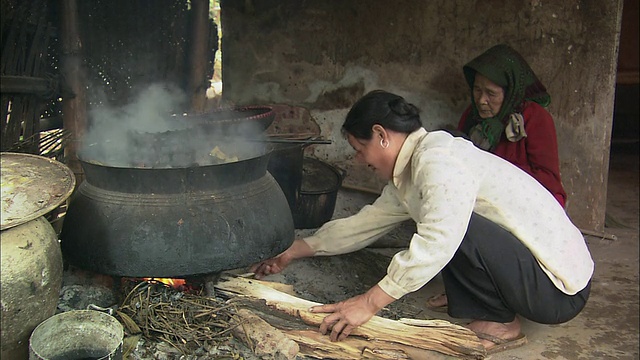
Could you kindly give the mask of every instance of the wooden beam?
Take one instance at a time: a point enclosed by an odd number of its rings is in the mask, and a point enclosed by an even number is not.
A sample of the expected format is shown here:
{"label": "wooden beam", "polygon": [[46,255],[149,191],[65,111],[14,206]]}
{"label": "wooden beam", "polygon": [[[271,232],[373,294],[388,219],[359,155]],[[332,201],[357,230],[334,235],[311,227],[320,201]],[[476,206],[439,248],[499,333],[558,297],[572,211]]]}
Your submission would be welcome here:
{"label": "wooden beam", "polygon": [[49,94],[54,94],[56,86],[52,84],[50,80],[42,78],[26,76],[22,76],[2,75],[0,78],[0,92],[4,94],[9,93],[30,94],[45,97]]}

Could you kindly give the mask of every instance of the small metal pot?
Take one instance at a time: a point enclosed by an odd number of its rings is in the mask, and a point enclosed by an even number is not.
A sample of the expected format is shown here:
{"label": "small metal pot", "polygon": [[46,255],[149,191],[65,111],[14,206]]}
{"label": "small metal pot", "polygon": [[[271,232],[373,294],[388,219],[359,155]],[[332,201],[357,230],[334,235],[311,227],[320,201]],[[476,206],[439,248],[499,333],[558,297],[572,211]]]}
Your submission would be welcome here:
{"label": "small metal pot", "polygon": [[290,209],[293,213],[296,209],[296,205],[300,194],[302,179],[304,153],[306,147],[315,144],[330,144],[331,140],[312,139],[300,140],[271,138],[263,141],[272,144],[273,148],[268,165],[268,170],[278,183],[287,199]]}
{"label": "small metal pot", "polygon": [[302,173],[303,155],[305,144],[277,144],[274,148],[269,160],[268,166],[268,170],[277,182],[286,197],[290,210],[294,212],[302,181]]}
{"label": "small metal pot", "polygon": [[343,169],[339,169],[323,161],[305,156],[303,163],[303,167],[302,182],[295,209],[293,212],[294,228],[299,229],[306,229],[317,228],[321,226],[332,218],[335,208],[338,190],[341,186],[346,173]]}
{"label": "small metal pot", "polygon": [[124,332],[123,328],[116,318],[103,312],[92,310],[74,310],[58,314],[48,319],[37,326],[31,335],[29,343],[29,360],[83,359],[110,360],[122,360],[123,356],[122,351]]}

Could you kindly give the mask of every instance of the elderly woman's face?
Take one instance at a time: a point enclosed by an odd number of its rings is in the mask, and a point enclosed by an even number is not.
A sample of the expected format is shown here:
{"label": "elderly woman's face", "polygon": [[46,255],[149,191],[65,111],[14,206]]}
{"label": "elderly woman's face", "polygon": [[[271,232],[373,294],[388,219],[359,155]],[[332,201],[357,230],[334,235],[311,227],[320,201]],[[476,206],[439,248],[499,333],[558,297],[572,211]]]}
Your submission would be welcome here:
{"label": "elderly woman's face", "polygon": [[504,100],[504,89],[490,80],[486,77],[476,72],[473,90],[473,95],[475,103],[478,109],[478,112],[481,118],[490,118],[497,115],[499,112]]}

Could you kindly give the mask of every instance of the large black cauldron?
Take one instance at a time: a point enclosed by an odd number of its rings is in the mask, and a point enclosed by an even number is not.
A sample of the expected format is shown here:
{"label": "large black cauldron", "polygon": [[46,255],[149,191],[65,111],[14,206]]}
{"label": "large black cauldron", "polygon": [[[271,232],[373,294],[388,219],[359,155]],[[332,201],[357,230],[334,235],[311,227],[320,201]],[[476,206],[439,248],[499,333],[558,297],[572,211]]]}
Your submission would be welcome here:
{"label": "large black cauldron", "polygon": [[242,267],[278,254],[292,243],[294,235],[292,216],[285,196],[277,183],[267,170],[269,151],[257,156],[233,162],[211,165],[176,168],[147,168],[107,166],[89,161],[82,161],[86,178],[71,198],[61,235],[63,255],[68,262],[81,268],[104,274],[129,277],[186,277]]}

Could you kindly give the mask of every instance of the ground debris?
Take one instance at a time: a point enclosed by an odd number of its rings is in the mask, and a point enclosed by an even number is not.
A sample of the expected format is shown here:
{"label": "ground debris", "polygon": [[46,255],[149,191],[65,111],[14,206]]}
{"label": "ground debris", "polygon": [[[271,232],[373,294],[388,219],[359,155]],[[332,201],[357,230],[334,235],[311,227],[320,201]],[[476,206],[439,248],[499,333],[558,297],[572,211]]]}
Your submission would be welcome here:
{"label": "ground debris", "polygon": [[204,296],[200,293],[191,293],[177,290],[170,286],[153,280],[143,280],[136,285],[127,294],[121,304],[117,307],[116,316],[124,326],[126,336],[139,339],[130,343],[136,348],[125,348],[125,358],[146,342],[157,342],[153,349],[147,349],[153,354],[143,354],[144,357],[132,356],[128,358],[139,358],[168,359],[197,359],[201,358],[242,359],[240,351],[233,348],[230,319],[237,311],[234,304],[214,297]]}

